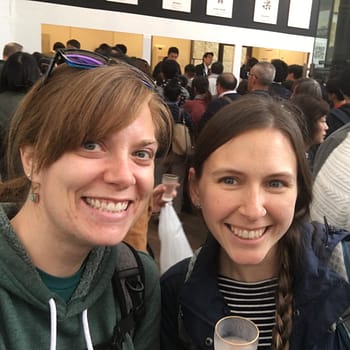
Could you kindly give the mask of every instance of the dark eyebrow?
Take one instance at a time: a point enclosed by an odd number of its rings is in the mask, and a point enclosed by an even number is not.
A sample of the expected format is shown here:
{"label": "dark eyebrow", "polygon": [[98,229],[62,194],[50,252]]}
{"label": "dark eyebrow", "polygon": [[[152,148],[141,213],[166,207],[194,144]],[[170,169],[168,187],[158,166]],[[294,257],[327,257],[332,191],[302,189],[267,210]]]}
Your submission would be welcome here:
{"label": "dark eyebrow", "polygon": [[[238,175],[245,175],[245,173],[234,169],[232,168],[222,168],[211,173],[215,176],[221,175],[222,174],[226,174],[230,173]],[[291,173],[286,171],[287,172],[280,172],[269,174],[265,177],[271,178],[278,177],[290,178],[292,178],[295,176]]]}
{"label": "dark eyebrow", "polygon": [[279,172],[281,173],[276,173],[268,175],[267,177],[270,178],[280,177],[289,178],[293,178],[295,177],[292,173],[288,172]]}
{"label": "dark eyebrow", "polygon": [[221,168],[212,172],[213,175],[215,176],[219,176],[223,174],[228,174],[243,175],[244,177],[245,173],[244,172],[237,170],[233,168],[225,167],[226,168]]}

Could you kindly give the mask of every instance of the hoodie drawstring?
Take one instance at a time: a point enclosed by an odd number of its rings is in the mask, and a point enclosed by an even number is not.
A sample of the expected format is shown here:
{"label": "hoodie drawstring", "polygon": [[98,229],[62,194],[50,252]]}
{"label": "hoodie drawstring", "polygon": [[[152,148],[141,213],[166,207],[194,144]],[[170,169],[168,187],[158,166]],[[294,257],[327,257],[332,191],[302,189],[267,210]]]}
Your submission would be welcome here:
{"label": "hoodie drawstring", "polygon": [[85,340],[87,348],[87,350],[93,350],[93,346],[90,333],[87,314],[87,309],[85,309],[82,314],[83,329],[84,331]]}
{"label": "hoodie drawstring", "polygon": [[[50,350],[56,350],[57,336],[57,313],[55,300],[51,297],[49,301],[50,313]],[[82,314],[82,319],[84,335],[87,348],[87,350],[93,350],[93,346],[90,333],[87,314],[87,309],[85,309]]]}
{"label": "hoodie drawstring", "polygon": [[57,317],[56,304],[53,298],[52,297],[49,301],[50,311],[50,325],[51,329],[50,336],[50,350],[56,350],[57,332]]}

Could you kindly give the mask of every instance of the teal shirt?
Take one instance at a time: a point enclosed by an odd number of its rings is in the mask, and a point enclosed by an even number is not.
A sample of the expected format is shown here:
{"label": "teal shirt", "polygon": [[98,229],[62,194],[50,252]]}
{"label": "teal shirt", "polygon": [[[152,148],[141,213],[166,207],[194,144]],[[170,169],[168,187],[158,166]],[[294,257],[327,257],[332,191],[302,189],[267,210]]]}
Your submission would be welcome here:
{"label": "teal shirt", "polygon": [[84,269],[84,265],[80,270],[73,275],[65,278],[58,277],[48,274],[41,270],[37,268],[37,270],[42,280],[49,290],[56,293],[58,295],[64,300],[68,302],[79,283]]}

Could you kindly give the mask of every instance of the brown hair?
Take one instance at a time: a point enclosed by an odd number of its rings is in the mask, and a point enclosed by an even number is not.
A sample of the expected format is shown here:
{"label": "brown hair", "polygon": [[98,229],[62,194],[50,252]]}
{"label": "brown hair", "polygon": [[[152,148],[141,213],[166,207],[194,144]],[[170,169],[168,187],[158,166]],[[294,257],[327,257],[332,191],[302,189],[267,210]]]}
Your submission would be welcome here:
{"label": "brown hair", "polygon": [[3,49],[3,58],[7,59],[8,57],[16,52],[21,51],[23,50],[23,46],[20,44],[15,42],[11,42],[7,44],[6,44]]}
{"label": "brown hair", "polygon": [[150,87],[146,77],[137,69],[124,63],[119,64],[91,69],[77,69],[62,65],[55,69],[44,86],[40,80],[25,97],[12,120],[8,136],[7,163],[10,182],[5,183],[0,186],[1,198],[5,192],[10,195],[10,199],[19,202],[24,200],[28,192],[30,183],[23,175],[23,169],[16,169],[13,165],[15,159],[19,160],[19,150],[22,145],[33,145],[35,161],[37,171],[49,166],[57,160],[66,152],[76,149],[84,142],[90,140],[100,140],[112,133],[123,129],[135,120],[143,103],[148,102],[156,130],[156,137],[161,151],[167,149],[172,135],[172,119],[167,108],[158,94]]}
{"label": "brown hair", "polygon": [[297,94],[292,97],[291,100],[302,112],[302,116],[305,120],[307,128],[307,133],[304,137],[305,144],[309,147],[315,144],[315,137],[317,133],[318,129],[318,122],[321,118],[329,113],[329,106],[327,102],[321,98],[310,95],[304,94]]}
{"label": "brown hair", "polygon": [[273,331],[273,350],[287,350],[289,346],[289,339],[292,328],[292,317],[294,274],[293,268],[298,258],[301,247],[299,225],[309,215],[309,205],[312,197],[311,176],[308,164],[305,157],[304,144],[299,122],[292,106],[287,102],[281,102],[267,96],[250,95],[248,94],[221,109],[206,125],[198,137],[193,163],[197,180],[201,177],[204,163],[213,152],[228,141],[249,130],[272,128],[280,130],[290,141],[294,150],[297,161],[297,181],[298,191],[293,222],[287,232],[279,242],[278,247],[280,260],[279,283],[276,294],[276,324]]}

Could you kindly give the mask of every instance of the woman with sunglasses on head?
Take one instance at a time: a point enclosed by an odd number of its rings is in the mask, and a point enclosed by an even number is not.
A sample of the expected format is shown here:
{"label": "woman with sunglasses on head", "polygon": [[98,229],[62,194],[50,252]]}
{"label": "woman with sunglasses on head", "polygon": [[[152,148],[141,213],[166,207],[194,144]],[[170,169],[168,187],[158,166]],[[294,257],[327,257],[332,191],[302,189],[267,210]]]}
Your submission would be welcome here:
{"label": "woman with sunglasses on head", "polygon": [[[319,223],[308,223],[308,215],[311,196],[311,177],[305,157],[303,138],[291,107],[270,97],[252,96],[247,95],[220,110],[208,123],[199,136],[189,179],[190,193],[194,205],[200,209],[204,220],[210,232],[203,246],[191,259],[184,260],[168,270],[161,278],[162,300],[161,347],[168,350],[199,349],[213,349],[214,328],[217,321],[225,316],[234,315],[249,318],[258,326],[260,332],[258,350],[272,349],[277,350],[323,349],[344,350],[349,348],[350,337],[342,338],[344,327],[341,317],[350,305],[350,288],[343,258],[350,245],[340,241],[350,238],[350,232],[332,230]],[[339,274],[332,265],[333,257],[339,257]]]}
{"label": "woman with sunglasses on head", "polygon": [[[124,258],[120,256],[119,244],[148,204],[154,183],[154,160],[156,153],[167,147],[171,136],[172,120],[161,99],[150,87],[152,83],[141,72],[126,64],[108,65],[104,58],[93,54],[95,67],[89,57],[84,62],[85,52],[76,52],[80,60],[63,51],[65,63],[50,70],[43,81],[39,81],[24,98],[11,123],[7,156],[9,167],[8,181],[0,184],[0,197],[3,204],[0,209],[0,349],[22,349],[159,349],[160,296],[158,270],[152,258],[143,253],[136,254],[143,264],[144,282],[134,285],[134,290],[143,292],[143,313],[128,320],[136,322],[131,332],[120,337],[122,300],[115,295],[116,286],[112,277]],[[19,156],[22,168],[13,168],[13,161]]]}

